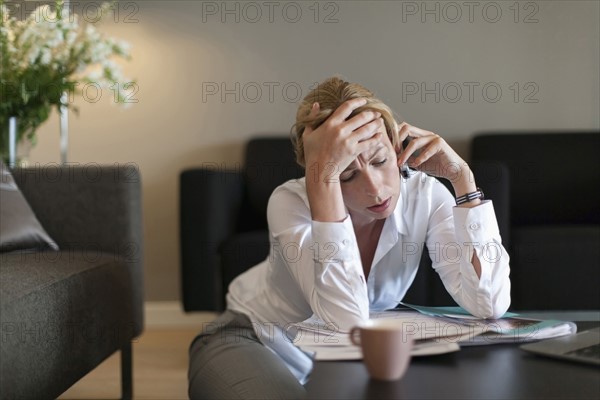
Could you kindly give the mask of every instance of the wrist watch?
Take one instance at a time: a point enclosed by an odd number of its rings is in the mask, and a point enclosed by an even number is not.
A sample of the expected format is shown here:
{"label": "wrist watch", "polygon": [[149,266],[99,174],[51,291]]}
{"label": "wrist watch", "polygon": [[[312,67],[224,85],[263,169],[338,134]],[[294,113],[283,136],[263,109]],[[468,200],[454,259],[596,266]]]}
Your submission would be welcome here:
{"label": "wrist watch", "polygon": [[460,205],[474,200],[477,199],[484,199],[484,194],[482,190],[481,190],[478,186],[476,191],[475,191],[456,198],[456,205]]}

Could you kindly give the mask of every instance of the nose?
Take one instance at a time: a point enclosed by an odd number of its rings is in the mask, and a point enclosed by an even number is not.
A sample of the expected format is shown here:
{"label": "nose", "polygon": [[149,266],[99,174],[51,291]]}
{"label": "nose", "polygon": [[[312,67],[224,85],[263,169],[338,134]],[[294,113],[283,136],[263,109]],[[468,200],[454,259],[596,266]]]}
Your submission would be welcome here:
{"label": "nose", "polygon": [[377,175],[370,171],[363,174],[364,179],[363,186],[366,194],[371,197],[378,197],[380,189],[380,183],[376,176]]}

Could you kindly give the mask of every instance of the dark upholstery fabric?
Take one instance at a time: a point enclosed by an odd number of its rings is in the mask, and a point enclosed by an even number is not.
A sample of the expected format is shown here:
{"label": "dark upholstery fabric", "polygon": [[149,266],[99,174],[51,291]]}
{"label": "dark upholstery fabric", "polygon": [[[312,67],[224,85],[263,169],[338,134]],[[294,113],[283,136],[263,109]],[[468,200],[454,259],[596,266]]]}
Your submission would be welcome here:
{"label": "dark upholstery fabric", "polygon": [[270,138],[256,138],[249,142],[246,149],[246,158],[245,162],[244,175],[248,193],[248,199],[249,203],[256,214],[263,228],[266,228],[266,205],[273,190],[282,183],[290,179],[304,177],[304,171],[296,162],[292,143],[290,139],[274,140]]}
{"label": "dark upholstery fabric", "polygon": [[130,292],[132,304],[136,304],[135,315],[136,333],[141,333],[143,326],[143,272],[142,267],[143,257],[141,179],[139,171],[134,165],[101,166],[96,163],[86,166],[49,166],[14,170],[13,176],[42,224],[61,249],[68,250],[77,249],[94,252],[105,252],[119,255],[125,260],[133,281],[137,282],[136,290]]}
{"label": "dark upholstery fabric", "polygon": [[504,163],[493,161],[472,161],[471,166],[477,185],[483,190],[485,198],[492,200],[502,240],[502,243],[505,248],[509,248],[511,244],[510,227],[510,192],[511,194],[509,167]]}
{"label": "dark upholstery fabric", "polygon": [[600,309],[600,259],[598,251],[600,224],[600,160],[597,155],[600,148],[600,132],[488,132],[475,135],[472,144],[472,158],[474,163],[485,162],[502,164],[508,166],[510,189],[509,197],[511,274],[512,288],[512,310],[539,309]]}
{"label": "dark upholstery fabric", "polygon": [[[303,173],[301,168],[296,165],[292,146],[289,138],[278,137],[272,138],[259,137],[249,141],[246,151],[246,164],[241,171],[227,171],[215,169],[195,168],[183,171],[180,176],[180,224],[181,266],[184,310],[188,311],[201,310],[223,310],[226,291],[230,279],[223,279],[224,271],[242,271],[238,265],[223,266],[222,256],[228,261],[235,255],[235,250],[226,250],[225,257],[220,250],[222,244],[236,234],[261,230],[267,238],[266,206],[271,193],[277,186],[290,179],[301,177]],[[266,251],[262,258],[266,257]]]}
{"label": "dark upholstery fabric", "polygon": [[256,231],[240,233],[232,236],[224,242],[219,249],[219,253],[221,257],[223,289],[225,294],[227,288],[233,279],[251,267],[265,260],[269,253],[269,244],[268,229]]}
{"label": "dark upholstery fabric", "polygon": [[487,133],[476,136],[472,143],[472,161],[495,161],[507,165],[510,171],[511,189],[511,224],[515,226],[537,224],[600,224],[600,160],[598,156],[600,149],[600,132],[537,133],[514,132],[516,133]]}
{"label": "dark upholstery fabric", "polygon": [[180,233],[183,301],[185,310],[223,310],[224,294],[220,266],[219,245],[236,230],[238,216],[241,212],[243,189],[242,175],[235,171],[224,171],[201,169],[185,170],[180,177]]}
{"label": "dark upholstery fabric", "polygon": [[1,253],[0,286],[0,316],[3,329],[0,364],[0,398],[55,398],[108,357],[143,331],[143,291],[140,175],[134,166],[65,166],[49,165],[23,169],[15,169],[13,176],[41,222],[62,249],[58,252],[16,253]]}
{"label": "dark upholstery fabric", "polygon": [[422,255],[417,273],[414,280],[402,301],[409,304],[433,306],[447,306],[456,305],[456,303],[452,298],[445,288],[439,276],[432,268],[432,263],[428,253],[427,246],[424,246],[424,250]]}
{"label": "dark upholstery fabric", "polygon": [[1,255],[0,276],[2,343],[1,349],[2,377],[2,398],[24,398],[30,399],[55,398],[135,336],[134,312],[130,294],[135,291],[135,284],[123,261],[111,254],[75,250],[69,251]]}
{"label": "dark upholstery fabric", "polygon": [[600,225],[538,225],[516,227],[513,231],[515,245],[513,249],[512,262],[516,266],[512,271],[512,288],[513,300],[520,308],[533,310],[542,309],[600,309],[600,297],[599,293],[600,277],[599,261],[600,257]]}
{"label": "dark upholstery fabric", "polygon": [[0,160],[0,252],[6,252],[20,250],[38,250],[51,249],[58,250],[58,246],[47,233],[39,222],[31,208],[17,186],[8,168]]}

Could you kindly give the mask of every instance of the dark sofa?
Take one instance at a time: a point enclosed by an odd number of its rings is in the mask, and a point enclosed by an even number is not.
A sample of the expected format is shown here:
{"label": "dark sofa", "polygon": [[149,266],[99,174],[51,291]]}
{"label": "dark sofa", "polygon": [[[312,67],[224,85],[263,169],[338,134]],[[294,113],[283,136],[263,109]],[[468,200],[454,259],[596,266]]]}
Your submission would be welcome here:
{"label": "dark sofa", "polygon": [[[503,243],[511,256],[512,310],[600,310],[600,136],[599,132],[489,132],[476,134],[472,142],[470,163],[478,183],[488,198],[493,200]],[[180,177],[181,266],[184,310],[222,310],[228,284],[237,275],[266,257],[269,245],[265,214],[268,197],[275,187],[286,180],[302,176],[302,170],[295,165],[292,147],[288,138],[255,138],[248,143],[244,169],[237,171],[224,170],[208,165],[183,171]],[[407,302],[431,305],[447,305],[453,303],[430,264],[425,251],[419,272],[405,298]]]}
{"label": "dark sofa", "polygon": [[122,398],[132,398],[132,341],[143,331],[143,291],[140,174],[133,165],[95,166],[43,166],[12,170],[14,179],[46,231],[60,247],[60,251],[28,252],[15,251],[0,254],[0,295],[2,335],[0,361],[0,399],[49,399],[57,397],[116,351],[121,351]]}
{"label": "dark sofa", "polygon": [[512,308],[524,310],[573,309],[600,309],[600,132],[573,132],[483,132],[476,135],[472,142],[471,157],[474,163],[483,162],[508,167],[510,218],[509,224],[512,292]]}
{"label": "dark sofa", "polygon": [[222,310],[228,285],[237,275],[266,258],[269,248],[266,214],[267,202],[273,190],[280,184],[290,179],[303,177],[303,169],[296,164],[292,146],[289,138],[257,138],[249,141],[246,148],[243,170],[225,170],[208,163],[182,172],[180,176],[180,231],[183,303],[185,311],[204,310]]}

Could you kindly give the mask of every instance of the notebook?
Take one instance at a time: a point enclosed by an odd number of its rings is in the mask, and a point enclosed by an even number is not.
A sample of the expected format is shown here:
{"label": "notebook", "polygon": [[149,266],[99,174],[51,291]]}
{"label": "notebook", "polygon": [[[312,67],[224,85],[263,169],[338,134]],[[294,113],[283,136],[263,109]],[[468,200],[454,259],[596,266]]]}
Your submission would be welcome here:
{"label": "notebook", "polygon": [[520,346],[523,350],[537,354],[551,357],[592,364],[600,365],[600,328],[590,329],[573,335],[569,335],[533,343],[531,343]]}

